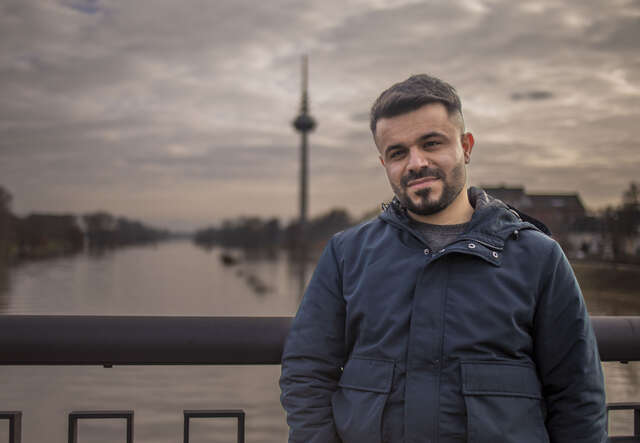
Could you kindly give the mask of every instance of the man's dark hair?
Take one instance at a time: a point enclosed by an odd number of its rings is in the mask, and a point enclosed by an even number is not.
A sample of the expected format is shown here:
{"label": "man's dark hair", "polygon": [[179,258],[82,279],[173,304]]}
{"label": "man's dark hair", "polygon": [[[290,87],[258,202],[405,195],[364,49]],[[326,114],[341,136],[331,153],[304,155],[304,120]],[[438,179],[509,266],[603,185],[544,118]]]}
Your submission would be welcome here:
{"label": "man's dark hair", "polygon": [[462,113],[461,101],[454,87],[438,78],[423,74],[414,75],[403,81],[393,85],[382,93],[373,104],[370,114],[370,128],[375,138],[377,121],[382,118],[390,118],[416,110],[427,104],[438,102],[444,105],[450,117],[455,114],[460,119],[461,131],[464,132],[464,121]]}

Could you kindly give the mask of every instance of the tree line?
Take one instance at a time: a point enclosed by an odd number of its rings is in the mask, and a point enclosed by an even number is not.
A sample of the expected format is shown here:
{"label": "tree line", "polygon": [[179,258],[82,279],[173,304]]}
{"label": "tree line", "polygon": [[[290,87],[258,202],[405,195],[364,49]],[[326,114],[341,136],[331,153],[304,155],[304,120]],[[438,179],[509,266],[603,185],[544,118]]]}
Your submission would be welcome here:
{"label": "tree line", "polygon": [[102,211],[77,216],[72,214],[53,214],[33,213],[21,218],[11,212],[12,195],[0,185],[0,264],[18,260],[44,258],[64,254],[78,252],[86,248],[106,248],[154,242],[170,237],[169,231],[147,226],[139,222],[122,217],[117,217]]}
{"label": "tree line", "polygon": [[333,209],[309,220],[303,228],[297,220],[283,226],[278,218],[268,218],[264,219],[256,216],[248,217],[240,217],[223,221],[219,227],[210,227],[196,231],[193,239],[196,244],[205,247],[211,247],[215,245],[226,247],[236,247],[246,249],[263,248],[283,248],[294,249],[303,241],[305,245],[312,250],[322,248],[331,235],[353,225],[355,221],[344,208]]}
{"label": "tree line", "polygon": [[600,216],[601,227],[605,241],[610,247],[610,251],[611,258],[615,261],[640,262],[640,188],[637,183],[632,182],[622,195],[622,201],[620,205],[616,206],[609,206],[604,210]]}

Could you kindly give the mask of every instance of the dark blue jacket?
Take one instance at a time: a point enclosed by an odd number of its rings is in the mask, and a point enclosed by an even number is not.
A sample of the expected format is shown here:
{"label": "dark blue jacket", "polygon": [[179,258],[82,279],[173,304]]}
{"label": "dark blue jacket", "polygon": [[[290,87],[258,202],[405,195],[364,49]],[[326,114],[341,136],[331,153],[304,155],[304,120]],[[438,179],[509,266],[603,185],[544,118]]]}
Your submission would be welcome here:
{"label": "dark blue jacket", "polygon": [[285,346],[280,384],[290,430],[290,442],[311,443],[526,442],[606,442],[605,398],[600,360],[584,301],[571,268],[558,244],[497,200],[474,187],[469,192],[475,211],[466,231],[454,243],[439,251],[431,251],[420,235],[409,226],[407,215],[393,203],[379,218],[335,235],[324,251],[302,301]]}

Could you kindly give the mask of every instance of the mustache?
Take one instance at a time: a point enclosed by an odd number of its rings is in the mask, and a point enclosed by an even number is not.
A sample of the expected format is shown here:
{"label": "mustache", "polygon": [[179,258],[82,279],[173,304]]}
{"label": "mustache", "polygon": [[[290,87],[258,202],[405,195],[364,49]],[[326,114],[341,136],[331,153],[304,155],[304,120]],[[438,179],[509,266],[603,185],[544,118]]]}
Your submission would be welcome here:
{"label": "mustache", "polygon": [[401,179],[401,183],[403,187],[407,187],[409,182],[417,179],[431,177],[429,178],[443,179],[444,175],[440,169],[436,168],[423,167],[419,170],[415,171],[411,170]]}

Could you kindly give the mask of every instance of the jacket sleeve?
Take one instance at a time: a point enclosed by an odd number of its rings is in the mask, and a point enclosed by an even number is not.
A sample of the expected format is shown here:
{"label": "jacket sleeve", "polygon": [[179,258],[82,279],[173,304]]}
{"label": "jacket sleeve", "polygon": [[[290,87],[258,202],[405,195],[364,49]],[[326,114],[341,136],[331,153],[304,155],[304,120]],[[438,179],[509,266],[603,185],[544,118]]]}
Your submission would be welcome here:
{"label": "jacket sleeve", "polygon": [[345,345],[345,303],[342,293],[340,265],[336,253],[336,236],[325,249],[311,279],[290,330],[285,346],[282,359],[282,372],[280,380],[281,394],[281,401],[287,413],[290,443],[340,443],[334,424],[331,402],[332,396],[336,390],[346,354]]}
{"label": "jacket sleeve", "polygon": [[535,356],[547,409],[547,429],[551,443],[600,443],[607,442],[605,393],[602,370],[595,337],[580,289],[571,267],[558,244],[553,242],[539,285],[539,298],[535,316],[534,336]]}

